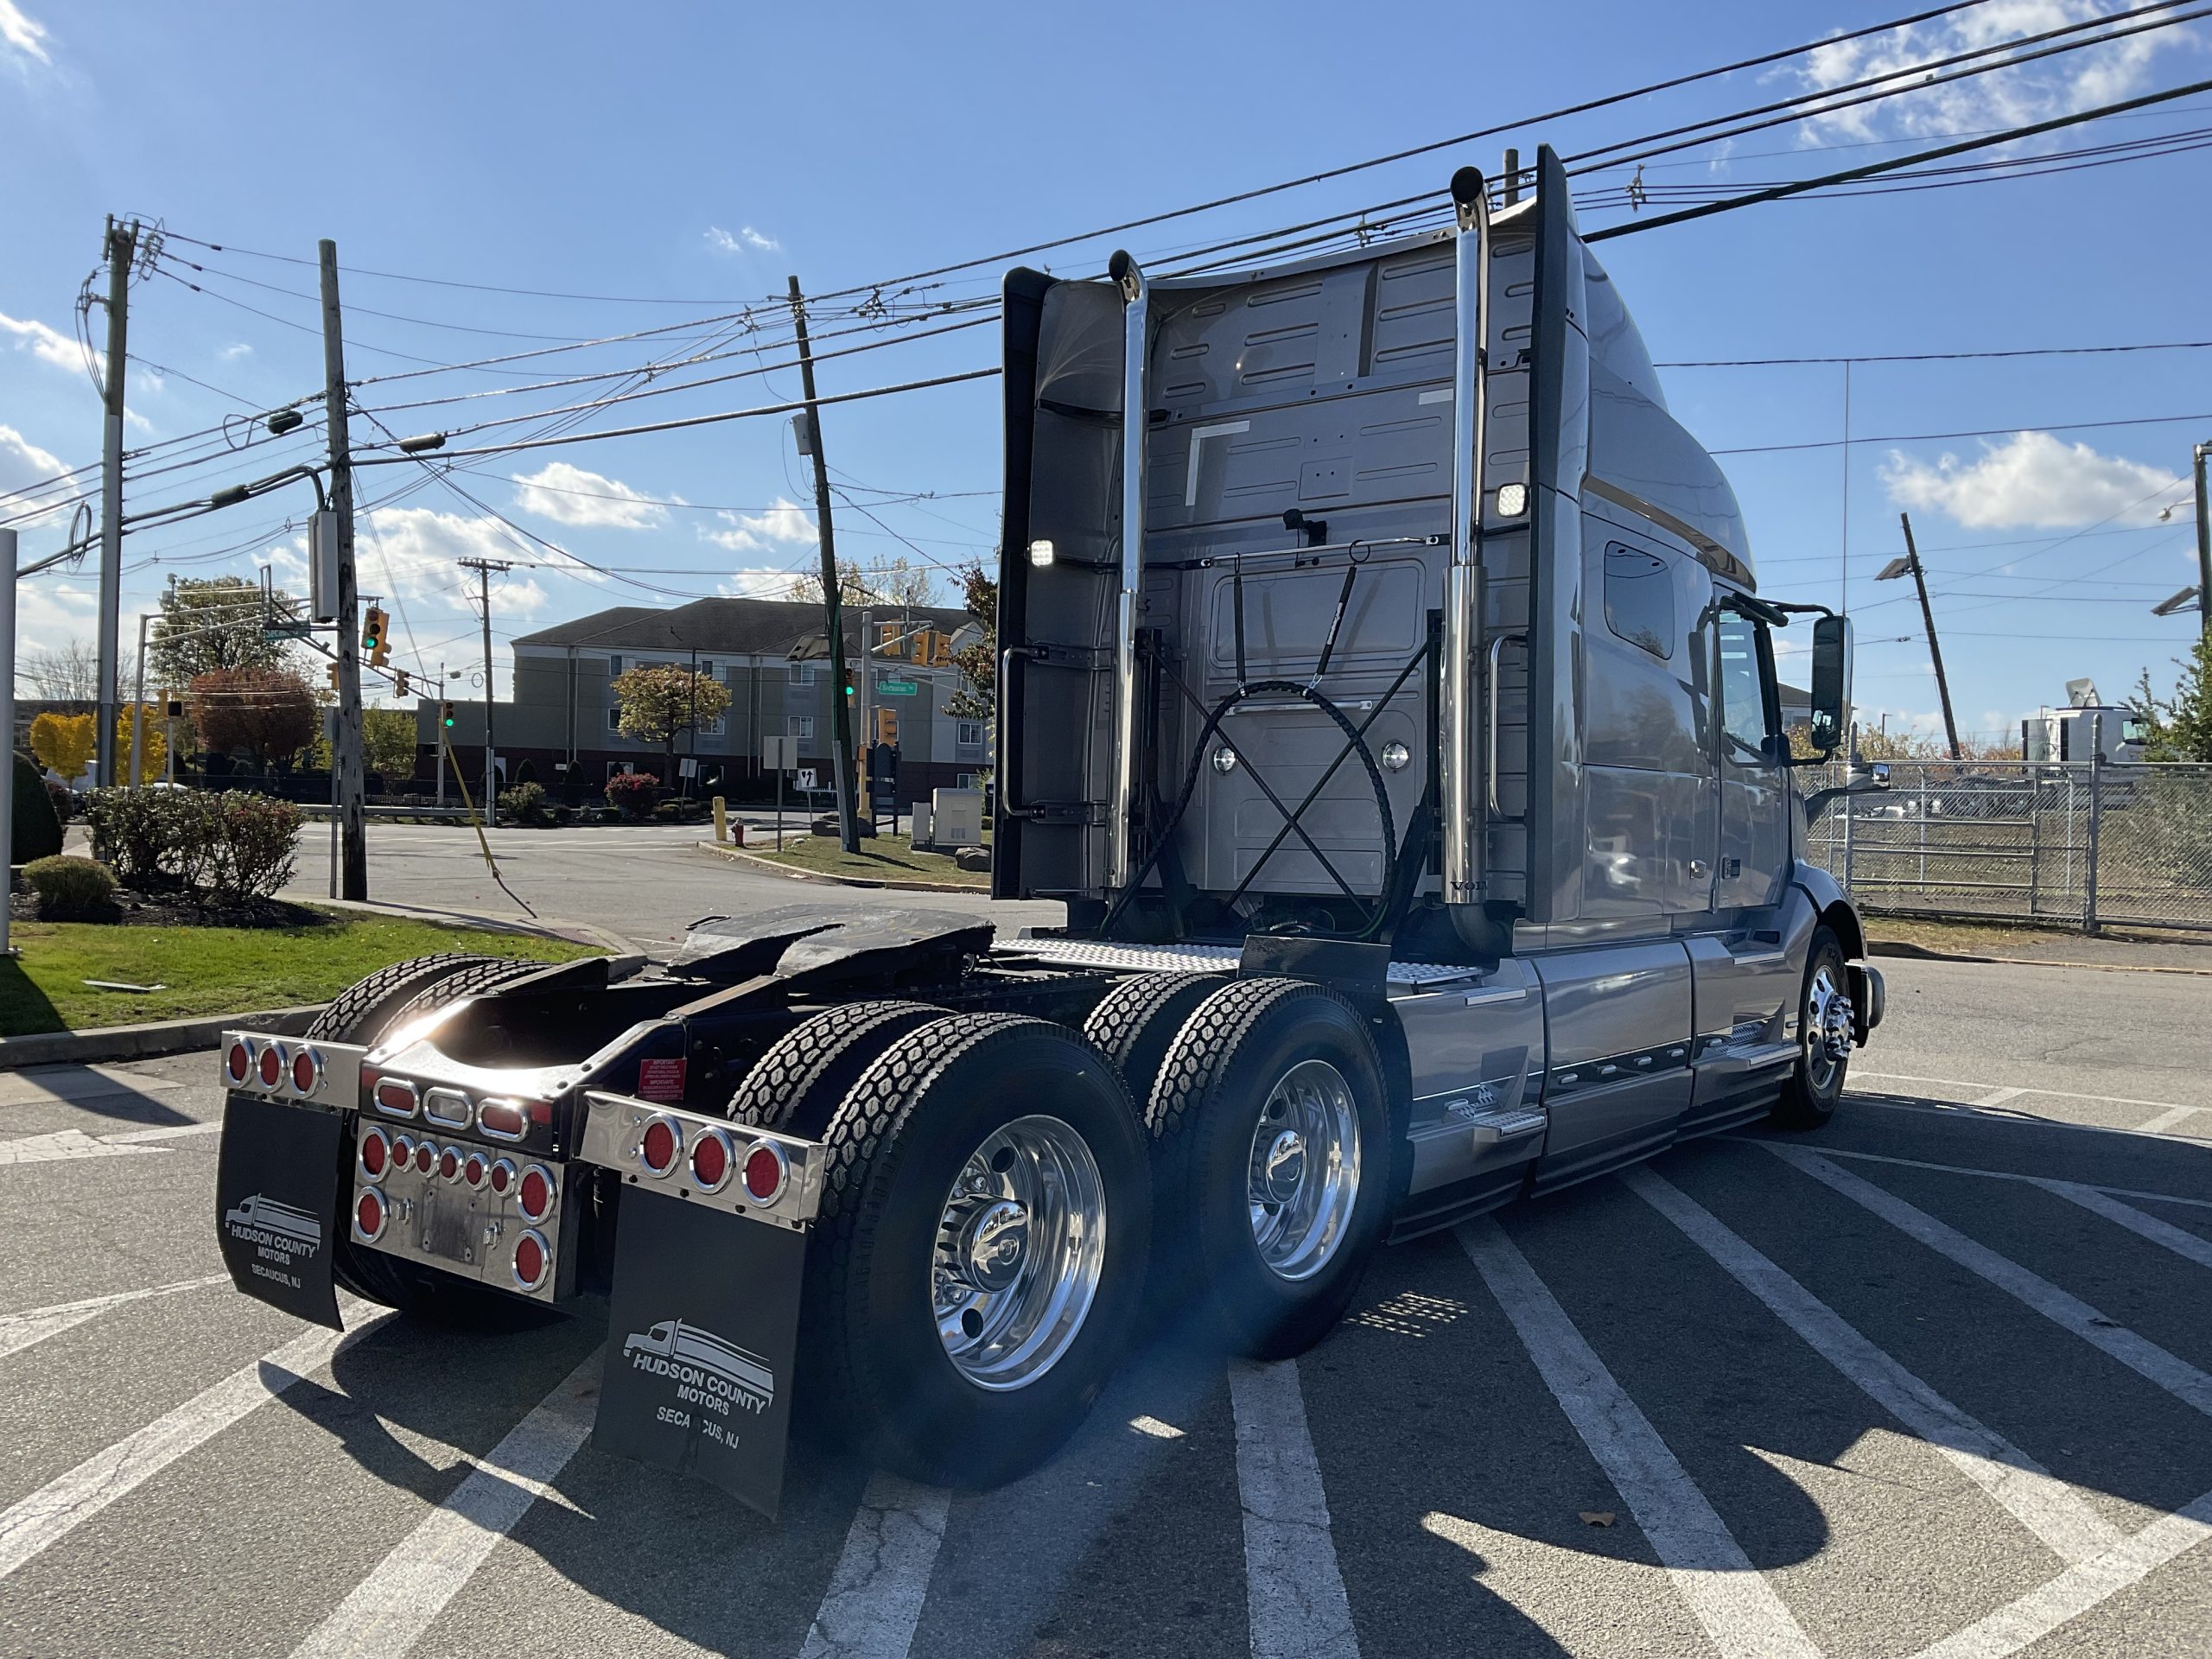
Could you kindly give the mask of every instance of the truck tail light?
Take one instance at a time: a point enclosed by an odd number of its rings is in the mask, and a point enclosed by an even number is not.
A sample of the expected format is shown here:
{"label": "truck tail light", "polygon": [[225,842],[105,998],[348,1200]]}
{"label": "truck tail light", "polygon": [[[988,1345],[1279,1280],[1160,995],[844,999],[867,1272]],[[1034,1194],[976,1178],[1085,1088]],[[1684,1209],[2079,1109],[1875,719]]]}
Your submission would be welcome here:
{"label": "truck tail light", "polygon": [[402,1079],[386,1077],[376,1084],[374,1097],[380,1111],[398,1117],[412,1117],[417,1109],[417,1095],[413,1084]]}
{"label": "truck tail light", "polygon": [[481,1153],[472,1153],[463,1166],[461,1174],[463,1181],[472,1190],[480,1189],[485,1184],[488,1171],[487,1160]]}
{"label": "truck tail light", "polygon": [[533,1224],[543,1222],[551,1213],[558,1190],[550,1173],[543,1166],[532,1165],[522,1173],[517,1187],[518,1205],[524,1218]]}
{"label": "truck tail light", "polygon": [[321,1057],[313,1048],[302,1047],[292,1056],[289,1067],[291,1090],[296,1096],[305,1098],[314,1094],[321,1079],[323,1069]]}
{"label": "truck tail light", "polygon": [[416,1144],[414,1157],[416,1171],[420,1174],[428,1176],[438,1162],[439,1150],[435,1143],[427,1139]]}
{"label": "truck tail light", "polygon": [[519,1141],[525,1132],[529,1117],[523,1104],[512,1099],[492,1098],[482,1101],[477,1108],[477,1125],[488,1138],[504,1141]]}
{"label": "truck tail light", "polygon": [[462,1166],[462,1156],[458,1148],[449,1146],[442,1149],[438,1164],[439,1174],[448,1182],[458,1180]]}
{"label": "truck tail light", "polygon": [[252,1073],[253,1065],[251,1050],[244,1039],[235,1039],[228,1049],[226,1060],[226,1072],[230,1084],[238,1086],[244,1085]]}
{"label": "truck tail light", "polygon": [[388,1217],[388,1207],[384,1195],[378,1188],[370,1187],[362,1192],[357,1200],[354,1217],[357,1237],[365,1242],[375,1242],[385,1229]]}
{"label": "truck tail light", "polygon": [[272,1090],[278,1088],[285,1075],[285,1058],[278,1045],[271,1044],[262,1049],[258,1061],[258,1076],[263,1087]]}
{"label": "truck tail light", "polygon": [[718,1128],[709,1128],[699,1134],[693,1145],[690,1156],[691,1174],[700,1189],[709,1193],[720,1191],[728,1181],[734,1161],[734,1147],[728,1135]]}
{"label": "truck tail light", "polygon": [[550,1261],[550,1249],[542,1235],[532,1230],[524,1231],[517,1240],[512,1258],[512,1273],[516,1286],[526,1291],[533,1291],[543,1283]]}
{"label": "truck tail light", "polygon": [[416,1151],[415,1144],[409,1135],[402,1134],[392,1138],[390,1151],[390,1166],[396,1170],[406,1170],[411,1163]]}
{"label": "truck tail light", "polygon": [[363,1135],[359,1150],[359,1160],[362,1171],[372,1181],[381,1180],[392,1161],[393,1144],[390,1136],[380,1128],[372,1127]]}
{"label": "truck tail light", "polygon": [[646,1173],[657,1178],[665,1178],[676,1167],[682,1151],[682,1135],[675,1122],[664,1116],[655,1116],[648,1123],[640,1140],[639,1154],[640,1164]]}
{"label": "truck tail light", "polygon": [[773,1143],[766,1141],[757,1143],[747,1154],[742,1171],[747,1196],[752,1202],[764,1208],[771,1205],[782,1195],[789,1178],[789,1163],[781,1149]]}

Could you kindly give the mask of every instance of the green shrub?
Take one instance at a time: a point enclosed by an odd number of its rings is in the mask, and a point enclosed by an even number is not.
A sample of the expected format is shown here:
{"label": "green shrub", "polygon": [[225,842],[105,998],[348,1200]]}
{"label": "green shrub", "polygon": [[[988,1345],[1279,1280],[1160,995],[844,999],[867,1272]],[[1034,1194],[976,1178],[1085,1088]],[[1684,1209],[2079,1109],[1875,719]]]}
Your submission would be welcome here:
{"label": "green shrub", "polygon": [[66,825],[73,817],[76,808],[75,794],[67,784],[51,779],[45,779],[42,782],[51,801],[58,821]]}
{"label": "green shrub", "polygon": [[45,919],[90,918],[106,912],[118,885],[115,874],[98,861],[73,856],[48,855],[27,864],[23,874],[38,896],[40,914]]}
{"label": "green shrub", "polygon": [[278,798],[234,790],[210,798],[213,832],[208,840],[206,873],[207,883],[219,895],[238,899],[270,896],[290,877],[294,867],[296,839],[304,815],[296,804]]}
{"label": "green shrub", "polygon": [[210,841],[215,830],[212,798],[181,790],[108,788],[86,792],[82,808],[92,836],[94,855],[111,865],[124,884],[141,888],[169,881],[195,886],[204,872]]}
{"label": "green shrub", "polygon": [[11,855],[16,862],[27,863],[59,855],[63,842],[61,824],[39,767],[29,758],[18,752],[14,759]]}
{"label": "green shrub", "polygon": [[641,822],[652,815],[659,789],[658,781],[648,774],[632,772],[620,773],[609,779],[605,788],[606,799],[627,820]]}
{"label": "green shrub", "polygon": [[498,809],[501,814],[515,823],[533,825],[545,823],[548,817],[543,786],[533,781],[524,781],[500,792],[497,798]]}

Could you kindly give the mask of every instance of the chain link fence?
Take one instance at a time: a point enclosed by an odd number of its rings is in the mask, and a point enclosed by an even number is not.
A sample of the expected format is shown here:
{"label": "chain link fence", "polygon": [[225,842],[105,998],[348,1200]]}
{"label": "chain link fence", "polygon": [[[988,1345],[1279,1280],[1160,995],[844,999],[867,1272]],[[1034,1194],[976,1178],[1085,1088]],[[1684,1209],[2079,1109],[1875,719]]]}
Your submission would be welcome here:
{"label": "chain link fence", "polygon": [[[1865,911],[2098,928],[2111,924],[2212,931],[2212,765],[1916,761],[1891,763],[1890,787],[1830,802],[1808,830],[1808,856],[1825,866]],[[1843,768],[1839,765],[1799,773],[1803,793],[1843,784]]]}

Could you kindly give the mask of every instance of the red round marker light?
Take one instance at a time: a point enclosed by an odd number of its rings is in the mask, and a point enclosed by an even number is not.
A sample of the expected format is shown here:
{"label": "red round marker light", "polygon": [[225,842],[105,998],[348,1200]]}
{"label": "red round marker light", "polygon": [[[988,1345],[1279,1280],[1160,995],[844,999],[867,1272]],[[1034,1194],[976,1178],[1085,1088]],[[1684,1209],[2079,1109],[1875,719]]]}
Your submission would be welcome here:
{"label": "red round marker light", "polygon": [[534,1231],[525,1231],[518,1239],[513,1255],[512,1269],[516,1285],[525,1290],[534,1290],[543,1284],[550,1262],[550,1249],[542,1236]]}
{"label": "red round marker light", "polygon": [[261,1083],[264,1087],[274,1089],[282,1082],[284,1073],[284,1058],[277,1046],[273,1044],[261,1051],[258,1065],[258,1073]]}
{"label": "red round marker light", "polygon": [[314,1092],[321,1079],[321,1067],[319,1057],[310,1049],[302,1049],[293,1056],[290,1064],[291,1084],[295,1093],[303,1097]]}
{"label": "red round marker light", "polygon": [[691,1172],[698,1185],[708,1192],[716,1192],[725,1185],[729,1176],[733,1160],[733,1149],[728,1136],[717,1128],[702,1132],[694,1144],[690,1158]]}
{"label": "red round marker light", "polygon": [[362,1192],[357,1201],[355,1219],[358,1235],[364,1240],[372,1242],[380,1236],[387,1221],[387,1211],[384,1197],[378,1190],[372,1188]]}
{"label": "red round marker light", "polygon": [[458,1179],[461,1166],[461,1157],[457,1149],[448,1147],[443,1152],[439,1161],[439,1172],[442,1177],[450,1182]]}
{"label": "red round marker light", "polygon": [[518,1204],[524,1217],[533,1223],[543,1221],[550,1213],[556,1199],[556,1189],[550,1173],[541,1166],[532,1166],[522,1174],[518,1189]]}
{"label": "red round marker light", "polygon": [[517,1172],[512,1163],[504,1158],[493,1162],[488,1173],[488,1181],[492,1190],[497,1195],[505,1196],[513,1188],[517,1177]]}
{"label": "red round marker light", "polygon": [[666,1177],[676,1166],[681,1149],[681,1138],[673,1122],[664,1117],[656,1117],[647,1126],[641,1139],[639,1154],[641,1164],[647,1173],[658,1177]]}
{"label": "red round marker light", "polygon": [[438,1150],[433,1142],[426,1141],[416,1144],[415,1150],[415,1166],[418,1173],[429,1175],[437,1162]]}
{"label": "red round marker light", "polygon": [[415,1145],[410,1137],[404,1134],[393,1138],[391,1144],[390,1164],[394,1170],[404,1171],[411,1164],[415,1151]]}
{"label": "red round marker light", "polygon": [[226,1065],[227,1077],[233,1084],[244,1084],[252,1071],[251,1052],[243,1040],[233,1042],[227,1052]]}
{"label": "red round marker light", "polygon": [[768,1141],[758,1143],[747,1155],[742,1170],[747,1196],[759,1205],[770,1205],[779,1197],[788,1179],[789,1166],[780,1149]]}
{"label": "red round marker light", "polygon": [[487,1172],[487,1161],[481,1154],[472,1154],[463,1166],[462,1178],[467,1186],[474,1190],[484,1185]]}
{"label": "red round marker light", "polygon": [[372,1179],[381,1179],[391,1162],[391,1145],[390,1139],[381,1129],[371,1128],[362,1138],[359,1153],[360,1167]]}

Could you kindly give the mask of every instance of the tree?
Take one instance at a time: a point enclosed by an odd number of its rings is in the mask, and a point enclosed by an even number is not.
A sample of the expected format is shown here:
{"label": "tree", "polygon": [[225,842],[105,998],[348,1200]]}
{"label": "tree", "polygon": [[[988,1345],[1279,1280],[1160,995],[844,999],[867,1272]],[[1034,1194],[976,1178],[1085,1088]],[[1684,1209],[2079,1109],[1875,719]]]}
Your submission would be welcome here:
{"label": "tree", "polygon": [[[291,652],[289,641],[268,639],[264,631],[265,610],[261,586],[240,576],[176,580],[161,594],[159,616],[152,625],[149,649],[149,666],[155,677],[163,686],[185,686],[207,672],[219,671],[276,671],[286,667]],[[280,607],[290,602],[289,596],[278,590],[273,595]]]}
{"label": "tree", "polygon": [[63,715],[49,712],[38,715],[31,723],[29,737],[32,749],[41,763],[64,779],[73,783],[83,774],[91,763],[97,748],[97,716],[88,714]]}
{"label": "tree", "polygon": [[227,754],[242,750],[253,755],[265,767],[293,757],[315,739],[320,726],[319,709],[312,689],[302,675],[286,669],[220,668],[202,672],[190,681],[188,705],[202,747],[209,752]]}
{"label": "tree", "polygon": [[619,705],[618,730],[633,741],[664,744],[670,760],[670,782],[673,781],[676,741],[679,734],[719,719],[732,701],[728,689],[709,675],[675,664],[655,664],[632,668],[615,678],[611,688]]}
{"label": "tree", "polygon": [[2180,671],[2171,696],[2162,699],[2153,693],[2147,668],[2127,706],[2145,726],[2145,758],[2153,760],[2212,762],[2212,635],[2201,635],[2186,659],[2174,659]]}
{"label": "tree", "polygon": [[364,755],[367,769],[385,775],[388,786],[393,779],[411,779],[415,772],[418,752],[416,716],[412,710],[365,707],[363,711]]}
{"label": "tree", "polygon": [[[847,606],[930,606],[935,603],[936,588],[934,575],[927,567],[915,564],[902,556],[857,563],[840,559],[838,565],[841,603]],[[787,593],[790,598],[819,605],[823,601],[823,583],[817,569],[796,575]]]}
{"label": "tree", "polygon": [[[168,751],[164,721],[155,704],[140,704],[139,770],[137,782],[143,784],[162,777],[165,770]],[[127,776],[131,745],[131,715],[129,705],[118,714],[116,740],[117,765]]]}
{"label": "tree", "polygon": [[81,639],[72,639],[51,650],[33,650],[23,653],[22,673],[42,700],[70,705],[87,713],[96,708],[99,699],[99,669],[97,651]]}
{"label": "tree", "polygon": [[952,658],[963,681],[944,704],[944,712],[958,719],[991,721],[995,719],[996,621],[998,583],[978,561],[960,570],[963,607],[982,628],[982,639],[955,653]]}

